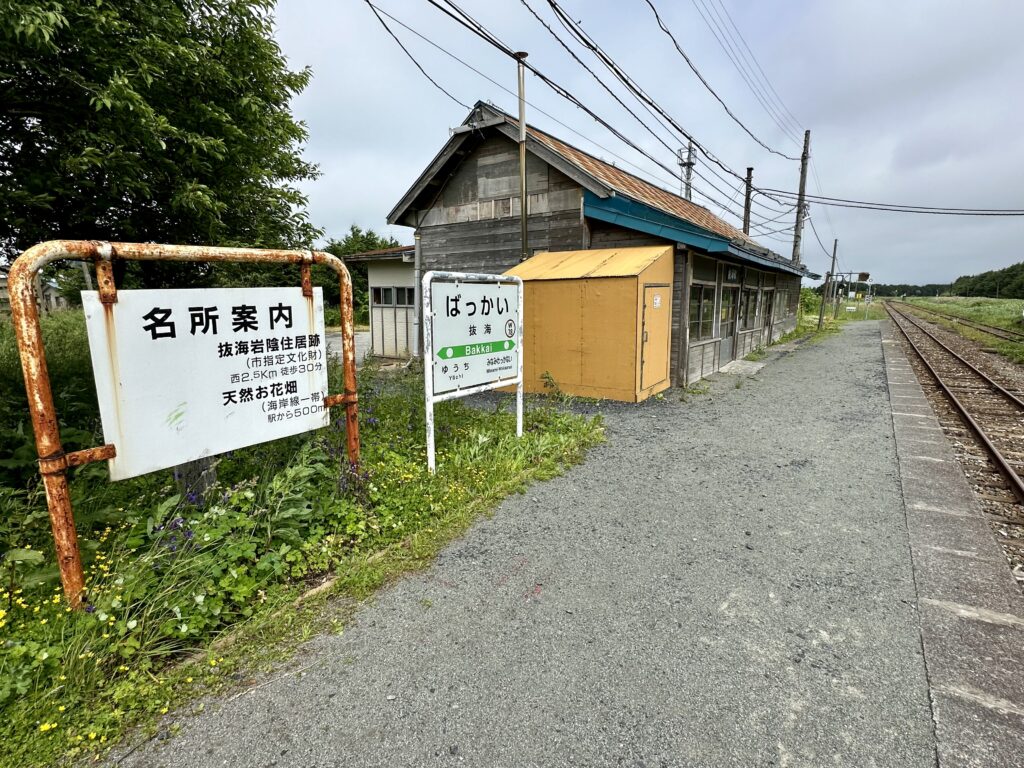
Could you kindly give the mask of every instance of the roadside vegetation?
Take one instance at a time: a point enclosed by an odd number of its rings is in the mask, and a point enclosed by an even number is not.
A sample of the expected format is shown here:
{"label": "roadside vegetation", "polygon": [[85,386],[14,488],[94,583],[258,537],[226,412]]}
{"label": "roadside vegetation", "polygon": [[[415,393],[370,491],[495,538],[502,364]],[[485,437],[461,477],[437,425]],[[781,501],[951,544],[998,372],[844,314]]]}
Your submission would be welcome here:
{"label": "roadside vegetation", "polygon": [[[169,471],[111,484],[104,463],[74,470],[71,491],[87,581],[85,610],[71,613],[63,599],[55,565],[45,497],[39,485],[19,363],[10,324],[0,327],[0,765],[55,765],[104,751],[132,726],[155,727],[161,715],[204,694],[235,685],[278,660],[309,635],[344,625],[344,608],[398,574],[427,564],[435,552],[503,497],[563,471],[603,436],[600,422],[541,406],[527,411],[524,439],[514,438],[514,416],[502,408],[483,411],[455,401],[437,407],[438,474],[426,471],[421,374],[361,369],[360,397],[363,462],[356,468],[346,462],[343,417],[317,433],[253,447],[220,457],[217,485],[202,498],[182,498]],[[70,450],[102,443],[83,320],[79,312],[71,311],[44,317],[44,335],[63,436]],[[341,372],[332,369],[332,385],[337,389]]]}
{"label": "roadside vegetation", "polygon": [[[838,332],[846,322],[883,319],[887,316],[878,299],[868,305],[863,301],[840,301],[838,315],[834,310],[834,305],[830,303],[825,309],[822,329],[818,331],[818,321],[822,297],[811,288],[805,287],[801,289],[797,328],[780,337],[774,344],[779,344],[799,340],[807,340],[812,341]],[[855,307],[855,312],[848,312],[846,307]]]}

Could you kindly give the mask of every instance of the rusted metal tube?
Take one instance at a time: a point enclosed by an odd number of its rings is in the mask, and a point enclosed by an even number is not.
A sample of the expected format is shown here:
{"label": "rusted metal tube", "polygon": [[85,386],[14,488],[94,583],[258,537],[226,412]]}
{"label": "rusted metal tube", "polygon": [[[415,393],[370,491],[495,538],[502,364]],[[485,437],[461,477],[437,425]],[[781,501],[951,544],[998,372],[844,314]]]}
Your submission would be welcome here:
{"label": "rusted metal tube", "polygon": [[10,268],[8,279],[12,318],[23,372],[38,457],[46,495],[59,570],[65,595],[74,609],[80,605],[84,582],[80,555],[70,502],[65,461],[45,356],[34,286],[35,276],[42,267],[59,258],[91,258],[95,252],[94,244],[79,242],[52,242],[35,246],[20,256]]}
{"label": "rusted metal tube", "polygon": [[310,262],[332,268],[339,275],[343,345],[344,395],[327,397],[346,407],[348,459],[355,465],[359,462],[360,443],[359,436],[351,276],[342,260],[327,253],[306,251],[58,240],[39,244],[23,252],[11,267],[8,280],[12,317],[23,372],[42,478],[46,493],[58,564],[65,594],[72,608],[80,607],[84,585],[80,554],[70,501],[66,474],[67,468],[114,457],[117,446],[107,445],[65,454],[60,440],[59,427],[46,363],[34,283],[39,270],[55,261],[69,259],[95,262],[101,300],[108,305],[117,301],[112,265],[112,259],[145,261],[294,263],[302,265],[303,295],[312,295]]}
{"label": "rusted metal tube", "polygon": [[[358,425],[358,412],[354,331],[353,304],[353,294],[350,274],[342,263],[343,273],[339,273],[340,277],[340,297],[342,328],[343,369],[346,423],[346,438],[349,461],[353,464],[358,464],[360,455],[360,441]],[[327,254],[314,254],[314,259],[318,256]]]}

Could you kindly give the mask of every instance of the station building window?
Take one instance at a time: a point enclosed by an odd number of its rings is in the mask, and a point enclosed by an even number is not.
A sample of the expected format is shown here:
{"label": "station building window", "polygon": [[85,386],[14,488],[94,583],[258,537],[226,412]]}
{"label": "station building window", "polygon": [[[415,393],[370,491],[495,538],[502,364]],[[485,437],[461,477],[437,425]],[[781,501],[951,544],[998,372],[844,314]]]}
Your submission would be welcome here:
{"label": "station building window", "polygon": [[689,311],[690,343],[713,338],[714,330],[714,316],[715,286],[710,285],[691,284]]}
{"label": "station building window", "polygon": [[405,287],[372,287],[372,304],[375,306],[414,306],[415,297],[413,288]]}
{"label": "station building window", "polygon": [[757,296],[758,292],[756,288],[744,288],[741,293],[740,304],[740,326],[742,330],[747,330],[759,327],[758,323],[759,319],[757,312]]}
{"label": "station building window", "polygon": [[720,336],[724,338],[730,337],[734,334],[737,311],[736,301],[737,289],[733,288],[723,287],[720,317]]}

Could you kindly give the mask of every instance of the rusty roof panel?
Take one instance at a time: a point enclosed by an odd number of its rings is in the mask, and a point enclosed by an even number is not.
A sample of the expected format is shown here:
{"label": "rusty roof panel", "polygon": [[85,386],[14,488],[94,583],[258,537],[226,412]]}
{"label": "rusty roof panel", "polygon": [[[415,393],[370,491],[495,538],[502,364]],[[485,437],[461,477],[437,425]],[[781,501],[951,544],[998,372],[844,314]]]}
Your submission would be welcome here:
{"label": "rusty roof panel", "polygon": [[618,277],[639,275],[659,259],[672,253],[674,247],[667,245],[623,248],[541,252],[509,270],[505,274],[517,276],[525,281],[585,278]]}
{"label": "rusty roof panel", "polygon": [[[527,126],[528,135],[609,187],[633,199],[647,204],[671,215],[681,218],[729,240],[762,248],[758,243],[705,208],[659,187],[583,151],[531,126]],[[502,113],[508,124],[518,127],[518,121],[508,114]]]}

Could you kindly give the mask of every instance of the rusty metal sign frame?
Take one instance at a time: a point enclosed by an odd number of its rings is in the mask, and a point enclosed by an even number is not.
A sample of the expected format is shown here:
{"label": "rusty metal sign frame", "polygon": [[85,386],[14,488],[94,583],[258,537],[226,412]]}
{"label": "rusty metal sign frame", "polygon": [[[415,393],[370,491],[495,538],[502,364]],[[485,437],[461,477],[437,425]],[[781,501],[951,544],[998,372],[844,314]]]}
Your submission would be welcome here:
{"label": "rusty metal sign frame", "polygon": [[307,250],[281,250],[63,240],[41,243],[23,252],[12,264],[8,276],[11,312],[26,388],[36,445],[39,467],[45,489],[60,574],[65,595],[73,608],[79,608],[84,590],[84,577],[68,487],[67,472],[68,468],[114,458],[117,446],[110,444],[67,453],[63,449],[46,361],[34,285],[35,277],[44,266],[59,260],[92,261],[95,265],[100,301],[106,308],[118,302],[113,270],[113,261],[236,262],[294,264],[299,266],[303,296],[313,297],[311,266],[316,263],[333,269],[339,276],[343,348],[343,394],[328,395],[323,402],[326,407],[345,406],[348,460],[358,465],[360,449],[351,276],[342,260],[330,254]]}

